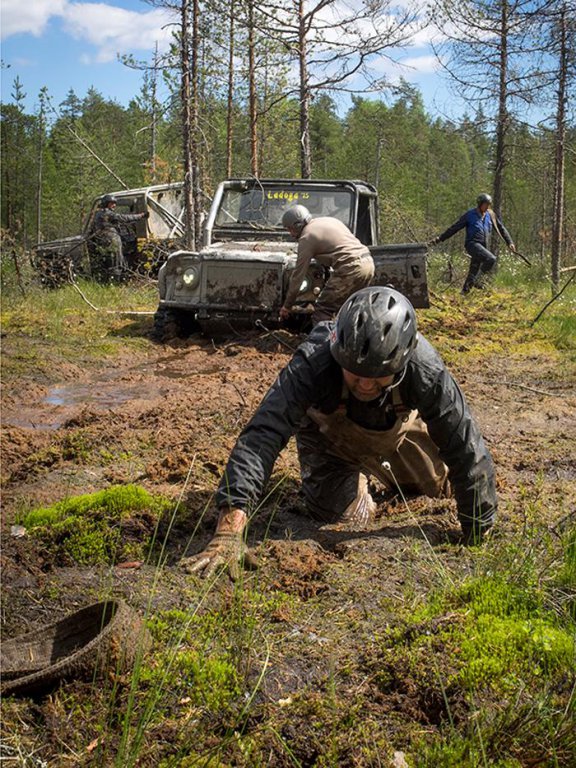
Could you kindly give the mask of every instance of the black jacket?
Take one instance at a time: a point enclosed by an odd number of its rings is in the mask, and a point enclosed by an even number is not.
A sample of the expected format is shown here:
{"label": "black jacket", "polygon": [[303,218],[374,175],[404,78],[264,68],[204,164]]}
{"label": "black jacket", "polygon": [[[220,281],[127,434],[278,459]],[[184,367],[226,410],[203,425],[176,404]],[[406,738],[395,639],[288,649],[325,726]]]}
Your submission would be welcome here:
{"label": "black jacket", "polygon": [[[342,387],[342,371],[329,352],[329,335],[334,323],[320,323],[300,347],[265,396],[254,415],[237,440],[217,492],[217,505],[253,510],[261,497],[278,455],[298,429],[309,407],[313,406],[325,413],[334,412],[341,401]],[[497,508],[493,462],[461,391],[436,351],[423,337],[419,336],[418,343],[399,388],[403,404],[418,411],[449,470],[449,477],[457,504],[460,521],[464,531],[469,531],[476,520],[481,527],[490,527]],[[355,422],[370,429],[390,428],[390,409],[389,395],[380,401],[361,402],[349,396],[348,416]]]}

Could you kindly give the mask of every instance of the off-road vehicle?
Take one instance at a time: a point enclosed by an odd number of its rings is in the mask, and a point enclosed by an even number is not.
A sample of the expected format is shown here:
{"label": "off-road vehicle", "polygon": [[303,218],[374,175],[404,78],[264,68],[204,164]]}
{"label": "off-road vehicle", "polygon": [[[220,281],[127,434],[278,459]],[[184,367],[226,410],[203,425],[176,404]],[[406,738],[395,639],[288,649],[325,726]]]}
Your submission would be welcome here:
{"label": "off-road vehicle", "polygon": [[[205,225],[203,247],[197,252],[183,250],[174,252],[162,266],[158,274],[159,306],[155,316],[155,334],[161,341],[199,329],[209,333],[225,332],[254,321],[276,324],[296,258],[297,244],[282,226],[282,217],[287,208],[298,203],[305,205],[313,216],[333,216],[344,222],[362,243],[369,247],[376,265],[374,283],[392,285],[409,297],[416,307],[428,307],[426,259],[427,246],[423,244],[378,245],[378,193],[373,185],[360,181],[261,179],[237,179],[224,180],[218,187]],[[308,316],[327,278],[324,267],[313,262],[301,286],[296,305],[296,315]]]}
{"label": "off-road vehicle", "polygon": [[[165,261],[169,253],[181,247],[184,230],[183,221],[183,183],[159,185],[110,193],[117,199],[117,213],[138,213],[149,212],[149,218],[122,226],[119,231],[123,244],[123,252],[131,270],[155,276],[161,263]],[[92,226],[95,213],[100,206],[104,194],[94,199],[90,212],[85,219],[82,234],[53,241],[40,243],[35,250],[34,265],[39,272],[42,283],[48,287],[55,287],[69,281],[72,275],[93,276],[95,248]]]}

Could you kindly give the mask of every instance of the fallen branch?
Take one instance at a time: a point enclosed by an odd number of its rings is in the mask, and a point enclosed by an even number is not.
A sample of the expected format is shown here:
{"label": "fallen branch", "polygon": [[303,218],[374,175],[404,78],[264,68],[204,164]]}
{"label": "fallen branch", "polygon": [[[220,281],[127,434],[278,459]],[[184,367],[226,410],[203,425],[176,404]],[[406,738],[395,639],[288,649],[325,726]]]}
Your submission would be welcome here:
{"label": "fallen branch", "polygon": [[74,288],[80,295],[85,302],[94,310],[98,312],[101,310],[89,301],[77,284],[72,273],[71,265],[69,265],[69,274],[70,282]]}
{"label": "fallen branch", "polygon": [[557,294],[550,299],[544,306],[533,320],[531,323],[531,328],[538,321],[548,307],[559,298],[576,276],[576,271],[574,271],[571,276]]}
{"label": "fallen branch", "polygon": [[503,383],[505,385],[527,390],[534,393],[550,397],[559,397],[563,399],[565,398],[565,395],[551,392],[532,387],[518,383],[504,380]]}
{"label": "fallen branch", "polygon": [[74,279],[72,274],[70,274],[70,281],[72,286],[80,295],[85,302],[94,310],[98,312],[103,312],[107,314],[134,315],[154,315],[155,311],[143,311],[121,310],[110,310],[108,309],[104,310],[93,305],[79,287]]}

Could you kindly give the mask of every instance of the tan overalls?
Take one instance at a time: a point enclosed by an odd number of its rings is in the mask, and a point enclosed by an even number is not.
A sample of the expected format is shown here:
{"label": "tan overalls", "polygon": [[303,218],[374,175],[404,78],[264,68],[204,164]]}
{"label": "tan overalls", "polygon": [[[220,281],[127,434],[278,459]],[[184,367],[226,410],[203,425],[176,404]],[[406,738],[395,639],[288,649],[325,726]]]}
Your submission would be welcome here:
{"label": "tan overalls", "polygon": [[[319,428],[319,432],[310,427],[300,430],[296,436],[301,468],[302,492],[309,512],[316,518],[326,522],[352,520],[356,522],[366,522],[374,505],[368,491],[366,475],[372,475],[394,491],[399,486],[403,492],[414,492],[433,497],[449,495],[448,469],[439,456],[439,452],[418,412],[404,407],[397,389],[392,389],[392,403],[397,417],[392,427],[386,430],[372,430],[357,425],[346,414],[347,387],[343,387],[343,400],[337,410],[331,414],[324,414],[314,408],[308,408],[307,415]],[[382,462],[388,462],[390,469],[383,468]]]}

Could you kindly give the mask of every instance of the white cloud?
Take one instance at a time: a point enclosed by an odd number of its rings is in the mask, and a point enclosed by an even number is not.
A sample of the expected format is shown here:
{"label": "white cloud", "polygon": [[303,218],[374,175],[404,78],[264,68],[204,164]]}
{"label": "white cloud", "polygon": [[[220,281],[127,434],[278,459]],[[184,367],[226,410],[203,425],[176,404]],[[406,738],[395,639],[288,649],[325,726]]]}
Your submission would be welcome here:
{"label": "white cloud", "polygon": [[43,33],[46,26],[51,17],[61,15],[66,5],[66,0],[33,0],[33,2],[22,2],[22,0],[3,0],[1,13],[2,29],[2,39],[21,33],[28,33],[38,37]]}
{"label": "white cloud", "polygon": [[417,72],[421,74],[426,74],[436,72],[440,66],[437,57],[434,55],[422,55],[408,58],[402,60],[401,65],[409,69],[413,72]]}
{"label": "white cloud", "polygon": [[24,57],[16,57],[11,60],[11,64],[15,65],[19,67],[30,67],[35,66],[36,62],[32,59]]}
{"label": "white cloud", "polygon": [[6,38],[19,33],[26,33],[41,37],[50,18],[58,18],[62,20],[66,32],[76,39],[91,44],[96,50],[93,54],[86,50],[82,57],[83,63],[101,63],[114,60],[117,55],[138,50],[153,50],[157,41],[160,51],[167,50],[172,36],[170,23],[176,18],[168,10],[156,9],[139,12],[116,7],[107,3],[73,2],[66,0],[34,0],[26,2],[19,0],[2,0],[2,37]]}
{"label": "white cloud", "polygon": [[172,36],[173,27],[168,25],[176,18],[164,9],[155,9],[141,13],[127,10],[102,3],[70,3],[63,14],[66,30],[76,39],[87,41],[96,47],[97,51],[94,61],[101,63],[115,60],[117,53],[128,53],[135,50],[152,50],[157,42],[161,51],[167,49]]}

